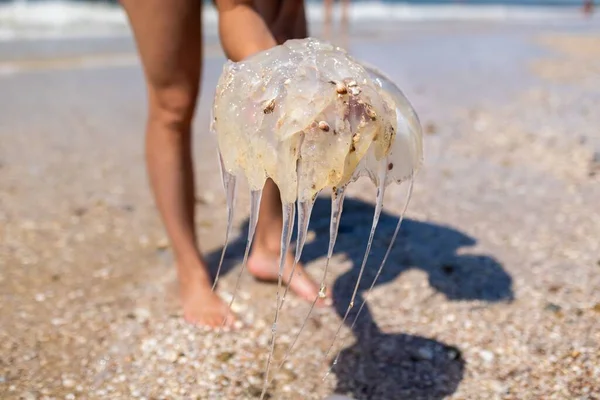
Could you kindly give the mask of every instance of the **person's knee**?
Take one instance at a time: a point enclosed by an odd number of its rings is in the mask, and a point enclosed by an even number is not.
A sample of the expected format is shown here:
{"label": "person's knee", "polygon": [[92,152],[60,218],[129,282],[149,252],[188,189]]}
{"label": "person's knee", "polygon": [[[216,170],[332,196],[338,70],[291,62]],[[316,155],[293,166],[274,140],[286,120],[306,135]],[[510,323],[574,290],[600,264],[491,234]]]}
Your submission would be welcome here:
{"label": "person's knee", "polygon": [[162,87],[158,89],[150,89],[150,122],[155,123],[174,131],[179,132],[184,132],[189,131],[195,112],[198,89],[192,85],[171,85],[166,87]]}

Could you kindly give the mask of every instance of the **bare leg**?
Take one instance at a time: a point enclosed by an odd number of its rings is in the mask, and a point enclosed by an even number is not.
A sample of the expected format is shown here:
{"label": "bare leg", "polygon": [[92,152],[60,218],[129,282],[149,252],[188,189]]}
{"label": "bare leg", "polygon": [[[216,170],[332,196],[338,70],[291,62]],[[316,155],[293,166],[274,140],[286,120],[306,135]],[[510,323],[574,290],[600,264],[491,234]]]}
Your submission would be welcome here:
{"label": "bare leg", "polygon": [[340,46],[348,49],[350,32],[349,31],[349,15],[350,0],[340,0],[342,9],[341,22],[340,37],[339,42]]}
{"label": "bare leg", "polygon": [[342,13],[341,20],[342,30],[345,35],[349,34],[348,30],[349,26],[349,12],[350,0],[339,0],[341,1]]}
{"label": "bare leg", "polygon": [[171,242],[177,262],[177,269],[185,319],[192,323],[217,327],[228,314],[228,322],[232,324],[233,318],[227,307],[211,289],[211,281],[208,269],[197,247],[194,220],[195,197],[192,152],[192,121],[194,116],[201,72],[201,2],[197,0],[122,0],[133,30],[142,62],[147,83],[149,110],[146,132],[146,160],[148,174],[157,205]]}
{"label": "bare leg", "polygon": [[[253,249],[248,262],[248,269],[255,277],[265,280],[273,281],[277,280],[281,235],[283,225],[282,214],[282,207],[279,190],[273,181],[269,179],[264,187]],[[302,265],[297,265],[291,283],[289,279],[293,264],[293,253],[288,253],[283,277],[285,282],[290,285],[290,289],[300,297],[306,300],[313,301],[319,292],[319,285],[306,274]],[[293,38],[307,38],[307,26],[303,4],[299,11],[295,26]],[[317,304],[321,305],[328,303],[320,300]]]}
{"label": "bare leg", "polygon": [[332,12],[333,4],[334,0],[324,0],[325,15],[324,18],[324,27],[323,34],[325,39],[330,40],[331,33],[332,27]]}

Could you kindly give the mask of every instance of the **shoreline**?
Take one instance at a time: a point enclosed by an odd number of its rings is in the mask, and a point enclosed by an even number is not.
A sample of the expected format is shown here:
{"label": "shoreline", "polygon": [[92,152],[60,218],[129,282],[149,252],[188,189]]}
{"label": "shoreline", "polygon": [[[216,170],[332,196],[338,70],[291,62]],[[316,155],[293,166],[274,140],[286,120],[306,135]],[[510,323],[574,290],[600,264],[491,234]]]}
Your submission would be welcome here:
{"label": "shoreline", "polygon": [[[75,38],[121,37],[130,34],[126,16],[120,6],[113,4],[80,3],[65,1],[0,3],[0,42],[28,40],[51,40]],[[348,15],[350,23],[357,24],[381,23],[438,22],[518,22],[522,23],[543,22],[576,22],[584,20],[580,5],[561,5],[555,6],[543,5],[453,4],[432,3],[426,4],[359,2],[351,4]],[[204,7],[205,34],[216,36],[217,14],[213,3],[207,3]],[[323,4],[310,2],[307,5],[307,16],[311,24],[320,24],[324,22]],[[341,13],[340,3],[335,3],[333,7],[333,20],[337,20]],[[592,16],[586,19],[597,24],[598,18]]]}

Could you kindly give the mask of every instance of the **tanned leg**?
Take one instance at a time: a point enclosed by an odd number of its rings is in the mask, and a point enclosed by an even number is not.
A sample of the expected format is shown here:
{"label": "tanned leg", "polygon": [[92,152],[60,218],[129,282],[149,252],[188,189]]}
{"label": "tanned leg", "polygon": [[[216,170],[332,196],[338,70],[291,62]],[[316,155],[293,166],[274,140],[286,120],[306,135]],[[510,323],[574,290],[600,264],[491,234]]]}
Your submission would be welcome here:
{"label": "tanned leg", "polygon": [[341,0],[342,14],[341,18],[341,22],[342,30],[345,35],[349,35],[349,14],[350,0]]}
{"label": "tanned leg", "polygon": [[210,326],[219,326],[226,317],[228,325],[233,323],[233,317],[226,305],[211,289],[211,278],[206,265],[197,246],[194,219],[195,197],[192,152],[192,121],[194,116],[201,74],[201,1],[195,0],[121,0],[131,24],[142,62],[147,85],[149,109],[146,131],[146,159],[148,175],[155,200],[170,240],[176,259],[179,284],[185,319],[191,323]]}
{"label": "tanned leg", "polygon": [[324,0],[325,16],[324,20],[323,33],[324,38],[328,40],[331,40],[332,25],[332,20],[333,6],[334,0]]}

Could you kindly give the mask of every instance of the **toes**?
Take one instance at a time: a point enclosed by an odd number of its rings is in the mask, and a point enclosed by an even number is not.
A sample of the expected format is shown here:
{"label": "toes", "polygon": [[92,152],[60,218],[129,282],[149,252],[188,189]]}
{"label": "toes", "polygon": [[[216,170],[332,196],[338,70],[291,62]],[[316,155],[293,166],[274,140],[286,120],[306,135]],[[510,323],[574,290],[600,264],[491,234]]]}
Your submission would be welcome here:
{"label": "toes", "polygon": [[295,275],[289,284],[290,287],[295,294],[300,297],[307,301],[311,301],[312,302],[319,292],[319,288],[317,284],[302,270],[302,274]]}
{"label": "toes", "polygon": [[219,328],[224,325],[223,324],[224,320],[223,321],[223,316],[219,314],[216,314],[211,317],[211,326],[214,328]]}
{"label": "toes", "polygon": [[239,330],[245,327],[245,325],[242,321],[238,320],[235,320],[233,324],[233,329]]}
{"label": "toes", "polygon": [[333,305],[333,301],[331,298],[327,297],[323,298],[319,298],[316,303],[316,306],[321,308],[330,307]]}
{"label": "toes", "polygon": [[236,319],[233,313],[232,312],[228,312],[226,318],[226,326],[230,328],[233,328],[236,322]]}
{"label": "toes", "polygon": [[217,327],[229,328],[229,323],[228,321],[229,319],[226,314],[223,314],[221,313],[216,316],[215,315],[215,320],[218,320]]}

